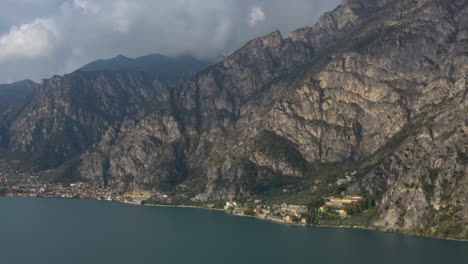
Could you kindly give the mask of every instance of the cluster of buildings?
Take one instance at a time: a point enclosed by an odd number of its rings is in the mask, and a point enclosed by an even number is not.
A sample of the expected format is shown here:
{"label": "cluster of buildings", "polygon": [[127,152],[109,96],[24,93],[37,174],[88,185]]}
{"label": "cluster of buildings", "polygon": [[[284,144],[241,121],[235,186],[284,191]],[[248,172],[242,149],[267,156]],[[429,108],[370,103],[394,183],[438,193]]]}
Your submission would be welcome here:
{"label": "cluster of buildings", "polygon": [[[135,204],[141,205],[142,204],[153,196],[153,193],[148,191],[135,190],[131,192],[127,192],[119,195],[115,195],[112,199],[126,203]],[[163,196],[167,199],[167,194]],[[158,193],[157,195],[163,195]]]}
{"label": "cluster of buildings", "polygon": [[353,181],[353,177],[357,174],[357,171],[355,171],[351,173],[347,172],[345,174],[344,178],[340,179],[339,178],[336,182],[337,185],[342,185],[350,183]]}
{"label": "cluster of buildings", "polygon": [[148,191],[140,191],[124,192],[121,190],[112,190],[108,188],[97,188],[87,183],[79,182],[65,185],[63,184],[56,184],[44,183],[40,181],[40,178],[34,176],[30,176],[18,182],[5,182],[3,178],[0,184],[0,196],[11,197],[27,197],[50,198],[64,198],[87,199],[92,199],[125,202],[123,203],[137,204],[139,205],[153,197],[158,197],[167,201],[171,201],[171,198],[164,194],[158,193],[155,194]]}
{"label": "cluster of buildings", "polygon": [[364,198],[361,196],[346,196],[342,198],[328,197],[325,198],[327,201],[324,206],[320,207],[319,210],[322,214],[323,213],[330,211],[334,211],[338,213],[341,217],[346,217],[347,215],[346,211],[343,209],[347,206],[349,206],[355,204]]}
{"label": "cluster of buildings", "polygon": [[45,180],[41,176],[26,172],[19,172],[13,169],[12,163],[0,159],[0,196],[13,197],[29,197],[52,198],[68,198],[85,199],[112,200],[136,204],[140,204],[144,201],[150,198],[153,194],[145,191],[136,191],[127,193],[120,189],[98,188],[87,183],[83,182],[78,182],[67,184],[55,183],[51,183]]}
{"label": "cluster of buildings", "polygon": [[79,182],[69,184],[53,183],[46,181],[44,178],[37,174],[29,172],[20,172],[14,169],[16,162],[14,161],[10,162],[0,159],[0,195],[8,197],[30,197],[53,198],[73,198],[88,199],[111,200],[115,197],[114,191],[107,188],[97,188],[87,183]]}
{"label": "cluster of buildings", "polygon": [[303,216],[308,212],[308,207],[301,205],[292,205],[284,203],[280,205],[262,205],[260,200],[255,200],[253,205],[248,203],[240,204],[234,201],[227,201],[223,209],[228,212],[236,215],[249,216],[255,216],[261,219],[269,220],[277,222],[281,222],[285,223],[307,225],[307,218]]}
{"label": "cluster of buildings", "polygon": [[[0,196],[11,197],[28,197],[51,198],[68,198],[85,199],[112,200],[135,204],[142,204],[142,202],[147,200],[155,194],[145,191],[141,191],[125,192],[121,189],[99,188],[85,182],[77,182],[68,184],[58,183],[50,183],[41,176],[26,172],[17,172],[10,163],[4,160],[0,160]],[[166,195],[157,192],[158,197],[168,201],[172,200]]]}
{"label": "cluster of buildings", "polygon": [[31,177],[28,181],[9,184],[0,183],[0,189],[2,190],[3,196],[10,197],[30,197],[53,198],[72,198],[89,199],[112,200],[112,193],[109,189],[96,188],[84,183],[77,183],[68,185],[43,183],[39,181],[31,180]]}
{"label": "cluster of buildings", "polygon": [[[244,216],[254,216],[262,219],[291,224],[305,225],[309,224],[306,215],[309,211],[308,207],[303,205],[294,205],[285,203],[278,205],[264,205],[261,200],[255,200],[254,203],[245,203],[241,204],[235,201],[226,201],[224,208],[225,211],[232,214]],[[344,209],[345,207],[357,203],[364,198],[361,196],[346,196],[342,198],[325,197],[325,205],[321,206],[317,211],[324,214],[337,214],[342,217],[347,217],[347,213]]]}

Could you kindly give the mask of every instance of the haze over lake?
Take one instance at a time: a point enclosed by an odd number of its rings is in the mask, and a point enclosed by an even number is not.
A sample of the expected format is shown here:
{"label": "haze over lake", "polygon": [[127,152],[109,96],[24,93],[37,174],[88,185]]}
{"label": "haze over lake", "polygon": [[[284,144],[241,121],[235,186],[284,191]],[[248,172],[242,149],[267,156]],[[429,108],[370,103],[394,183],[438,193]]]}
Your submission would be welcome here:
{"label": "haze over lake", "polygon": [[464,263],[468,257],[468,243],[411,237],[402,235],[358,230],[331,228],[309,228],[277,224],[250,218],[231,216],[222,212],[187,208],[170,208],[135,206],[111,202],[86,200],[0,198],[0,249],[1,263],[16,264],[30,263],[41,264],[107,263],[111,264],[128,263],[142,264],[147,263],[323,263],[357,263],[361,264],[388,263]]}

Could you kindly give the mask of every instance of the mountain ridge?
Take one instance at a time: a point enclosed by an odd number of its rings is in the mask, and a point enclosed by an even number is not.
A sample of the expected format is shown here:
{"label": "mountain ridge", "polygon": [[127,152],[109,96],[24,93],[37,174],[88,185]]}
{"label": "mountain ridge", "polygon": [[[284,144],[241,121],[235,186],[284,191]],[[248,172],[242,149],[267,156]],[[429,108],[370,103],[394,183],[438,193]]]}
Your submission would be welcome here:
{"label": "mountain ridge", "polygon": [[137,71],[150,72],[156,74],[158,78],[163,81],[172,81],[191,78],[196,72],[200,71],[209,66],[211,62],[200,60],[188,55],[184,55],[172,57],[166,56],[159,54],[149,54],[149,55],[138,57],[134,59],[119,55],[111,59],[103,60],[103,59],[94,61],[78,69],[78,71],[85,71],[89,72],[102,71]]}

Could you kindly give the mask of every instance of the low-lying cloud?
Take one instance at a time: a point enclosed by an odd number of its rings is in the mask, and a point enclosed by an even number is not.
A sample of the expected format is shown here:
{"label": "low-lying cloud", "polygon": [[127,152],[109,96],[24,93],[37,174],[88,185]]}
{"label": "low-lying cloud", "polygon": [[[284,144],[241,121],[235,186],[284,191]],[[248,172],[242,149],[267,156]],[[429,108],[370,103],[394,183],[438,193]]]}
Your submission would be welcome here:
{"label": "low-lying cloud", "polygon": [[47,57],[52,55],[59,40],[59,29],[53,20],[49,19],[36,19],[31,23],[18,26],[13,26],[8,33],[5,34],[0,37],[0,63],[7,62],[10,60],[26,60],[24,61],[47,58]]}
{"label": "low-lying cloud", "polygon": [[54,74],[62,74],[70,72],[95,59],[108,58],[121,54],[132,57],[155,53],[170,55],[191,54],[200,58],[210,59],[229,54],[237,49],[250,39],[280,29],[285,36],[296,28],[307,25],[312,25],[322,13],[335,7],[342,0],[293,0],[289,1],[275,0],[266,1],[262,0],[239,1],[235,0],[163,0],[159,1],[147,0],[2,0],[0,6],[0,83],[29,78],[36,80],[49,77]]}
{"label": "low-lying cloud", "polygon": [[255,7],[250,10],[249,20],[249,24],[252,28],[253,27],[258,24],[257,23],[261,22],[265,20],[265,14],[263,10],[259,7]]}
{"label": "low-lying cloud", "polygon": [[90,14],[95,14],[99,13],[100,9],[100,7],[99,6],[94,4],[94,3],[83,0],[74,0],[73,2],[75,7],[82,10],[85,14],[92,13]]}

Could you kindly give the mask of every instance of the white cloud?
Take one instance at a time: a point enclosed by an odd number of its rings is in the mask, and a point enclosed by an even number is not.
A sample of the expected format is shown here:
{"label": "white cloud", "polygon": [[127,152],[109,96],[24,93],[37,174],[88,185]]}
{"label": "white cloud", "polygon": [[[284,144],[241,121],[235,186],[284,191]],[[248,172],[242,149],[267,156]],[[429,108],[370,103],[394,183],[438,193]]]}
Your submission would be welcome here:
{"label": "white cloud", "polygon": [[132,29],[134,22],[135,18],[136,18],[139,11],[139,6],[128,1],[124,0],[120,0],[113,4],[112,17],[115,32],[126,34]]}
{"label": "white cloud", "polygon": [[265,15],[264,11],[259,7],[252,7],[250,11],[248,25],[249,23],[249,26],[253,27],[259,23],[260,22],[264,21],[266,16]]}
{"label": "white cloud", "polygon": [[52,55],[57,44],[59,35],[57,26],[53,20],[49,19],[36,19],[31,23],[18,26],[13,26],[8,33],[0,36],[0,62],[17,59],[22,60],[33,60],[41,58],[45,58]]}
{"label": "white cloud", "polygon": [[98,5],[89,3],[88,1],[82,0],[73,0],[74,6],[74,7],[79,9],[82,10],[83,13],[88,14],[95,14],[99,13],[100,9],[100,8]]}
{"label": "white cloud", "polygon": [[215,30],[215,32],[213,36],[213,40],[221,43],[227,40],[232,29],[232,22],[229,18],[225,17],[223,18],[222,18]]}
{"label": "white cloud", "polygon": [[[277,29],[286,35],[292,30],[299,27],[312,24],[321,13],[334,7],[342,0],[273,0],[269,1],[251,0],[244,1],[232,0],[108,0],[0,0],[0,83],[10,80],[18,80],[29,78],[36,80],[49,77],[54,74],[64,74],[96,59],[110,58],[119,54],[133,57],[156,53],[171,55],[190,54],[204,59],[216,58],[221,54],[228,55],[249,40]],[[284,16],[285,12],[295,16]],[[262,6],[257,4],[263,2]]]}

